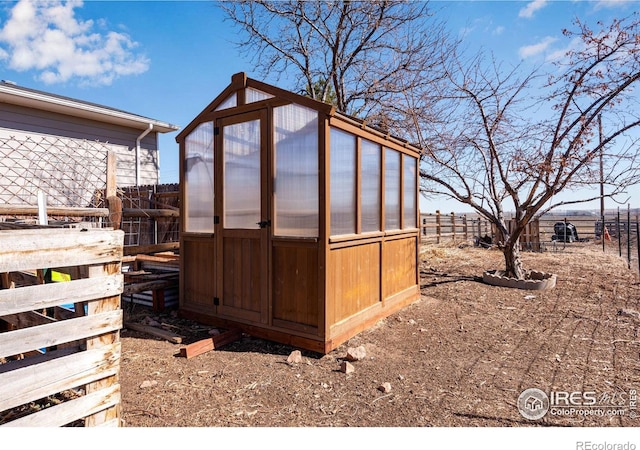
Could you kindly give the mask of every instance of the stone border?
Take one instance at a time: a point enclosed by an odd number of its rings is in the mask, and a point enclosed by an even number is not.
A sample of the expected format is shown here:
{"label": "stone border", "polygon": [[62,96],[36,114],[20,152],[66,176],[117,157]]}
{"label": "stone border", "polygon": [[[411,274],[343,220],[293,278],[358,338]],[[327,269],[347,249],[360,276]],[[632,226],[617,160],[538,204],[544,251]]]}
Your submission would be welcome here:
{"label": "stone border", "polygon": [[527,279],[520,280],[504,276],[505,271],[501,270],[494,270],[492,271],[487,271],[483,273],[483,282],[495,286],[521,289],[526,290],[549,290],[555,287],[557,278],[556,274],[534,271],[529,271],[527,274]]}

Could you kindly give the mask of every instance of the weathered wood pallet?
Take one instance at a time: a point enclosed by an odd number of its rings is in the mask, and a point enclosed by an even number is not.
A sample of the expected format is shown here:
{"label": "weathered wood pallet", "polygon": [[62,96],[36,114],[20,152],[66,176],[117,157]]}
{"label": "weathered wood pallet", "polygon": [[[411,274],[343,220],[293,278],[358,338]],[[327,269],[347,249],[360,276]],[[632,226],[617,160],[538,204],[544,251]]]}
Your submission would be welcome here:
{"label": "weathered wood pallet", "polygon": [[[121,349],[119,339],[123,318],[120,302],[124,281],[120,266],[123,254],[124,233],[120,231],[94,229],[90,230],[41,228],[37,229],[17,229],[0,231],[0,274],[4,274],[0,288],[0,331],[0,361],[0,426],[62,426],[80,422],[85,426],[119,426],[121,410],[119,375]],[[35,272],[54,269],[73,274],[70,281],[48,283],[41,276],[37,279],[40,284],[22,285],[11,282],[17,272]],[[41,401],[51,396],[64,397],[65,401],[47,402]],[[18,415],[10,413],[19,409],[22,413]],[[75,395],[61,395],[70,392]]]}

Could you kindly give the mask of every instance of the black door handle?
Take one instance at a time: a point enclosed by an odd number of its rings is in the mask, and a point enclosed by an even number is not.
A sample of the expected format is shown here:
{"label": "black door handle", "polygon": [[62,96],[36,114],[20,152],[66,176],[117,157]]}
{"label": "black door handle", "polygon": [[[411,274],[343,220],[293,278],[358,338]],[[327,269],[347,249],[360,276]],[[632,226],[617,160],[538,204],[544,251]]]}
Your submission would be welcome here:
{"label": "black door handle", "polygon": [[266,228],[266,227],[271,225],[271,220],[264,220],[257,223],[258,224],[260,228]]}

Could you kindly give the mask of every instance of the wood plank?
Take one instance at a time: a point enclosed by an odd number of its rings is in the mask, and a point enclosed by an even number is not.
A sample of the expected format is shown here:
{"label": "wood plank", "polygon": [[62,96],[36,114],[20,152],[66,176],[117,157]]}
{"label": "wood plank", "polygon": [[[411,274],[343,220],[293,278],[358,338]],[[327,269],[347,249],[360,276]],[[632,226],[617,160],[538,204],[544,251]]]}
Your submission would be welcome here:
{"label": "wood plank", "polygon": [[60,321],[44,325],[0,333],[0,357],[10,356],[41,348],[53,346],[118,330],[122,327],[123,314],[121,309],[102,313]]}
{"label": "wood plank", "polygon": [[[75,207],[47,207],[47,213],[51,216],[86,217],[109,217],[109,208]],[[38,216],[38,207],[29,205],[5,205],[0,205],[0,215],[17,215]]]}
{"label": "wood plank", "polygon": [[154,311],[163,311],[165,308],[165,293],[164,289],[157,289],[152,291],[152,306]]}
{"label": "wood plank", "polygon": [[124,247],[124,255],[128,256],[149,253],[153,253],[170,250],[179,250],[180,246],[179,242],[168,242],[170,243],[156,244],[145,245],[137,246],[128,246]]}
{"label": "wood plank", "polygon": [[136,256],[136,261],[145,262],[162,263],[166,264],[170,266],[178,266],[180,261],[180,256],[175,254],[167,255],[156,254],[152,255],[140,254]]}
{"label": "wood plank", "polygon": [[28,311],[21,313],[13,314],[1,316],[0,319],[8,323],[17,328],[24,328],[41,325],[57,321],[55,319],[35,311]]}
{"label": "wood plank", "polygon": [[107,153],[106,181],[105,197],[108,198],[117,195],[117,156],[115,152],[110,150]]}
{"label": "wood plank", "polygon": [[47,229],[47,231],[37,230],[16,230],[8,232],[0,232],[0,272],[6,272],[55,267],[61,267],[97,264],[118,261],[122,258],[122,251],[124,239],[124,232],[120,230],[107,231],[103,230],[92,230],[82,231],[71,229]]}
{"label": "wood plank", "polygon": [[12,279],[11,273],[5,272],[1,273],[0,274],[0,288],[5,289],[11,289],[15,288],[15,283]]}
{"label": "wood plank", "polygon": [[211,338],[204,339],[188,345],[180,349],[180,356],[189,359],[204,353],[221,347],[237,340],[241,338],[242,334],[240,330],[236,329],[231,329]]}
{"label": "wood plank", "polygon": [[[121,343],[117,343],[100,348],[68,354],[71,349],[65,349],[38,357],[41,361],[27,365],[27,360],[16,361],[2,364],[10,369],[17,366],[18,368],[0,374],[0,411],[4,411],[50,395],[58,393],[118,373],[121,353]],[[56,358],[49,359],[59,355],[63,355]]]}
{"label": "wood plank", "polygon": [[126,285],[123,292],[123,295],[129,295],[146,291],[164,289],[173,286],[177,286],[177,280],[155,280],[146,282],[134,283]]}
{"label": "wood plank", "polygon": [[189,359],[204,353],[212,350],[215,348],[214,343],[212,338],[209,338],[190,344],[180,349],[180,356]]}
{"label": "wood plank", "polygon": [[184,337],[169,331],[162,329],[154,327],[144,325],[132,322],[126,322],[123,327],[137,331],[152,335],[160,338],[168,340],[170,342],[178,344],[182,343]]}
{"label": "wood plank", "polygon": [[[117,295],[96,301],[89,302],[87,305],[87,315],[90,317],[115,311],[122,312],[120,308],[120,295]],[[121,406],[119,402],[112,408],[104,409],[85,417],[85,426],[98,426],[105,423],[120,417]],[[86,340],[86,349],[100,348],[120,341],[120,337],[119,332],[120,328],[106,332]],[[98,278],[107,275],[112,275],[121,272],[121,263],[107,263],[109,264],[97,265],[88,267],[88,274],[89,278]],[[86,393],[89,394],[106,389],[119,384],[119,372],[109,377],[90,383],[85,386]]]}
{"label": "wood plank", "polygon": [[83,418],[88,415],[97,413],[120,404],[121,398],[120,385],[116,384],[105,388],[66,402],[45,409],[32,414],[12,421],[1,426],[5,427],[60,427]]}
{"label": "wood plank", "polygon": [[169,217],[176,218],[180,216],[179,210],[173,209],[152,209],[130,208],[122,208],[122,213],[123,217],[148,218],[158,218]]}
{"label": "wood plank", "polygon": [[0,290],[0,316],[41,309],[71,303],[77,303],[120,294],[124,288],[124,276],[120,274],[115,274],[102,277],[73,280],[68,282],[29,286],[13,289]]}

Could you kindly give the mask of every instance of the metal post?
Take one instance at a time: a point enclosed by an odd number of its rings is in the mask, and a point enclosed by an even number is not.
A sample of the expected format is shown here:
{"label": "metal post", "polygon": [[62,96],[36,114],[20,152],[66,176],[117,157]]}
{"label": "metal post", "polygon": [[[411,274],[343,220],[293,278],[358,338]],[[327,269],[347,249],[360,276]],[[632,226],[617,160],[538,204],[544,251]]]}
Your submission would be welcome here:
{"label": "metal post", "polygon": [[627,219],[627,251],[628,269],[632,268],[631,267],[631,254],[630,227],[630,204],[628,204]]}
{"label": "metal post", "polygon": [[[604,215],[604,180],[603,157],[603,152],[604,152],[602,144],[602,118],[600,114],[598,115],[599,135],[599,142],[601,147],[600,150],[599,160],[600,178],[600,212],[603,217]],[[604,220],[603,225],[604,227]]]}
{"label": "metal post", "polygon": [[616,231],[618,239],[619,255],[620,258],[622,255],[622,244],[621,240],[620,223],[620,211],[618,206],[616,225]]}
{"label": "metal post", "polygon": [[640,276],[640,225],[638,221],[636,219],[636,230],[637,248],[638,266],[639,274]]}
{"label": "metal post", "polygon": [[604,214],[602,214],[601,219],[601,233],[600,238],[601,236],[602,246],[603,252],[605,252],[605,218]]}

